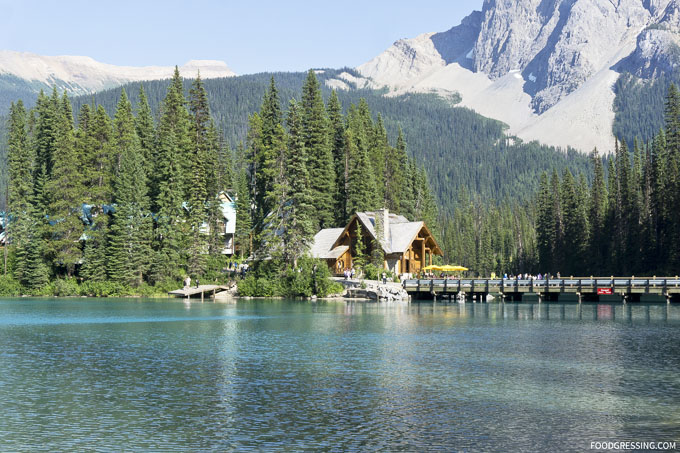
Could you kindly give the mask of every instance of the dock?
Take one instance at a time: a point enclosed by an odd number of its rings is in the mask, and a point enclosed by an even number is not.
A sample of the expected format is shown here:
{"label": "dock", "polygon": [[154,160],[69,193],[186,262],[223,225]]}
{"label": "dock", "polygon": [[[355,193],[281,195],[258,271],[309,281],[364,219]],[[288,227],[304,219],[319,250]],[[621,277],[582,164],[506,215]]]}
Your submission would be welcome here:
{"label": "dock", "polygon": [[229,289],[229,287],[221,285],[200,285],[197,287],[195,286],[187,287],[171,291],[167,294],[179,297],[183,297],[188,299],[194,296],[200,295],[201,301],[203,301],[206,296],[210,297],[214,297],[216,293]]}
{"label": "dock", "polygon": [[497,296],[504,301],[520,301],[524,300],[553,301],[560,300],[560,296],[569,296],[581,301],[621,300],[625,303],[639,301],[650,297],[665,298],[667,303],[680,301],[680,278],[676,277],[663,278],[609,277],[590,277],[586,278],[528,279],[431,279],[405,280],[402,285],[413,299],[453,299],[457,297],[485,301],[488,295]]}

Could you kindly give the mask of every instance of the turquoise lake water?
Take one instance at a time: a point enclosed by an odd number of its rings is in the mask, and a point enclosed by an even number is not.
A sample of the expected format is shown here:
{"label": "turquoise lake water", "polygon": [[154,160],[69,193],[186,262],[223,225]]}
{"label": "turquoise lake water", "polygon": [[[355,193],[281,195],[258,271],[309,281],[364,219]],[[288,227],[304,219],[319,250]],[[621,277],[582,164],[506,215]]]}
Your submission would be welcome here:
{"label": "turquoise lake water", "polygon": [[390,304],[330,302],[240,301],[231,304],[174,300],[17,299],[0,301],[0,451],[142,450],[147,451],[309,450],[412,451],[436,450],[501,451],[585,451],[592,441],[680,441],[680,305],[513,304]]}

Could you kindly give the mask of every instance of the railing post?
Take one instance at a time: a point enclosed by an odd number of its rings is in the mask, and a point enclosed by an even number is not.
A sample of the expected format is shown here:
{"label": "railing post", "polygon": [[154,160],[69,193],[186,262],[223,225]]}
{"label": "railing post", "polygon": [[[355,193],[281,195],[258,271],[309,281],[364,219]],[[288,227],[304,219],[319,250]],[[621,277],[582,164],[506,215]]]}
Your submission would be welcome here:
{"label": "railing post", "polygon": [[448,291],[447,287],[448,285],[447,286],[448,280],[448,278],[445,279],[444,288],[444,293],[446,294]]}

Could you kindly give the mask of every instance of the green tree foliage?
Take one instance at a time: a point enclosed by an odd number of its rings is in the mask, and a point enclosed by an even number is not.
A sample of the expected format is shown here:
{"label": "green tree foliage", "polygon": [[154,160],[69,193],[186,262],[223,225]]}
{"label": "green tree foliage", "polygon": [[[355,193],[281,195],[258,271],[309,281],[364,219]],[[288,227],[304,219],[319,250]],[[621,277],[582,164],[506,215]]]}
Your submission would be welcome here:
{"label": "green tree foliage", "polygon": [[131,104],[123,90],[114,122],[116,152],[120,157],[114,187],[115,199],[115,208],[109,233],[108,250],[108,274],[111,281],[137,286],[141,285],[149,267],[151,254],[151,219],[149,211],[150,206],[145,166],[144,152],[136,132]]}
{"label": "green tree foliage", "polygon": [[65,93],[58,105],[58,114],[56,124],[56,138],[52,158],[52,172],[44,188],[44,195],[48,203],[48,210],[50,221],[47,230],[49,234],[48,253],[55,268],[69,277],[74,274],[76,266],[82,258],[82,249],[79,241],[83,231],[83,225],[80,218],[81,212],[79,208],[82,203],[84,193],[83,178],[80,166],[80,159],[76,149],[73,125],[73,119],[70,103]]}
{"label": "green tree foliage", "polygon": [[235,237],[235,244],[236,252],[241,259],[246,258],[250,255],[251,249],[252,229],[251,206],[250,195],[249,191],[248,178],[245,170],[241,170],[238,174],[236,189],[236,214]]}
{"label": "green tree foliage", "polygon": [[285,183],[289,188],[283,203],[282,216],[283,245],[284,259],[297,268],[298,259],[304,255],[308,248],[316,231],[316,211],[313,203],[314,199],[311,181],[308,170],[308,161],[307,150],[305,146],[305,132],[297,103],[292,99],[289,109],[287,121],[289,130],[289,135],[285,166]]}
{"label": "green tree foliage", "polygon": [[334,208],[333,197],[335,193],[335,167],[331,148],[329,144],[330,137],[326,112],[319,83],[313,70],[309,70],[306,80],[302,88],[301,109],[300,115],[301,119],[302,136],[307,156],[307,166],[310,179],[313,183],[311,187],[312,201],[316,214],[314,221],[316,228],[326,228],[334,226]]}

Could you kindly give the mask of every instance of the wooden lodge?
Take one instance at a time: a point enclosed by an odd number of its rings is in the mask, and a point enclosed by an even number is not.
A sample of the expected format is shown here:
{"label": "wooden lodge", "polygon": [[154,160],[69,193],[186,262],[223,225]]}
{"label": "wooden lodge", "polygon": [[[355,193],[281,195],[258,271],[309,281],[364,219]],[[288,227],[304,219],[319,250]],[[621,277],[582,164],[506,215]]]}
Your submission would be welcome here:
{"label": "wooden lodge", "polygon": [[[353,259],[356,255],[357,231],[357,224],[361,226],[362,239],[365,250],[364,254],[370,257],[373,247],[379,242],[385,255],[384,268],[397,274],[408,273],[417,273],[423,268],[432,263],[432,255],[443,255],[439,246],[423,221],[410,222],[404,216],[392,214],[386,209],[373,212],[358,212],[354,214],[347,225],[343,228],[333,228],[321,230],[316,234],[311,251],[312,257],[325,259],[333,274],[342,275],[344,269],[353,267]],[[378,239],[376,231],[381,235]]]}

